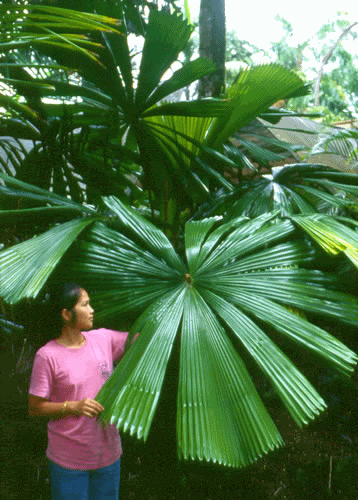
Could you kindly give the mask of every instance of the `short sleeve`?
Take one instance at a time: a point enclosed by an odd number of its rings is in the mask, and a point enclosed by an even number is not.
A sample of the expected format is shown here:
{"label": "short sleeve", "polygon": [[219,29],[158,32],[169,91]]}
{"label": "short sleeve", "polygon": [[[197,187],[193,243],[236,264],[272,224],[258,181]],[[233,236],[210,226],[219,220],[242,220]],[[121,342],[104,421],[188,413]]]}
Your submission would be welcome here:
{"label": "short sleeve", "polygon": [[127,339],[128,337],[128,332],[122,332],[114,330],[107,330],[107,333],[110,335],[111,339],[112,351],[113,361],[117,361],[123,356]]}
{"label": "short sleeve", "polygon": [[29,394],[43,398],[50,399],[51,392],[52,388],[53,376],[51,368],[49,362],[48,358],[38,353],[35,356],[32,371],[29,388]]}

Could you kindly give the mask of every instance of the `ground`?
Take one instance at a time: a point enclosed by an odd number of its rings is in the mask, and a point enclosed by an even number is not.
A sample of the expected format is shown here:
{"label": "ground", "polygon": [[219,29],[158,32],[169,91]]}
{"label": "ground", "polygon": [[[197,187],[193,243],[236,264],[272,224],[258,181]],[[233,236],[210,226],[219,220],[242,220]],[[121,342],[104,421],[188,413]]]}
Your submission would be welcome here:
{"label": "ground", "polygon": [[[248,468],[238,471],[194,463],[186,464],[177,462],[173,448],[162,441],[162,433],[153,434],[146,446],[125,436],[123,438],[125,451],[122,462],[122,477],[121,498],[137,500],[244,500],[280,500],[321,499],[358,500],[358,487],[356,478],[358,471],[358,439],[352,421],[352,415],[345,415],[347,425],[339,423],[329,411],[316,422],[303,429],[299,429],[284,411],[276,411],[275,421],[286,443],[284,447],[267,455]],[[46,444],[46,434],[44,426],[15,413],[13,419],[2,419],[0,426],[1,435],[0,458],[0,498],[6,500],[49,500],[48,482],[44,452]]]}

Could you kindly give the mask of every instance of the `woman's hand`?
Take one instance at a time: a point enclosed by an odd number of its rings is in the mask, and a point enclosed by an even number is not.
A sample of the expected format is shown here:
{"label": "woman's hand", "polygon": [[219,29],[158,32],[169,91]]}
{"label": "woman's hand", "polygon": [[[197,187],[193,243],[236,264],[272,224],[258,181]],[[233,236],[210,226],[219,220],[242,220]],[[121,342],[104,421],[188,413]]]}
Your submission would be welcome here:
{"label": "woman's hand", "polygon": [[95,400],[88,398],[78,401],[67,401],[67,407],[70,414],[81,416],[82,415],[92,418],[95,417],[104,410],[103,406]]}
{"label": "woman's hand", "polygon": [[56,402],[52,402],[47,399],[35,396],[29,394],[29,412],[30,416],[34,416],[58,419],[66,417],[71,415],[78,416],[84,415],[90,418],[96,417],[101,412],[104,410],[103,406],[95,400],[88,398],[78,401],[65,401],[60,403]]}

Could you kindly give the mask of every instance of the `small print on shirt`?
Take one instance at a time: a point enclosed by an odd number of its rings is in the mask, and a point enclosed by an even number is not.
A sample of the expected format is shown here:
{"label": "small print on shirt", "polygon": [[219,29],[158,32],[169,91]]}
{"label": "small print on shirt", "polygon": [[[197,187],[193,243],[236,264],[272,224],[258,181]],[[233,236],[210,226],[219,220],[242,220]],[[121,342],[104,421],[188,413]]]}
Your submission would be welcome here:
{"label": "small print on shirt", "polygon": [[105,361],[101,361],[103,362],[99,363],[99,370],[100,368],[101,376],[105,379],[107,379],[109,376],[111,372],[107,362]]}

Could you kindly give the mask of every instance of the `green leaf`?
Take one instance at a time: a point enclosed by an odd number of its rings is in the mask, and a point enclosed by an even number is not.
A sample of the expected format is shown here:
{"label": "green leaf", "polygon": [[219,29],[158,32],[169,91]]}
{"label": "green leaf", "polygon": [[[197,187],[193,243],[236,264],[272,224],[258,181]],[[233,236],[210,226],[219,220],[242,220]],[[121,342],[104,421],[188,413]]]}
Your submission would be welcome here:
{"label": "green leaf", "polygon": [[39,123],[40,121],[39,115],[28,106],[24,104],[17,102],[16,100],[9,96],[4,95],[0,95],[0,105],[6,109],[14,110],[33,123]]}
{"label": "green leaf", "polygon": [[239,467],[246,466],[263,454],[281,445],[283,441],[262,402],[242,361],[237,354],[215,316],[194,288],[188,288],[184,312],[181,341],[180,372],[178,402],[178,429],[179,455],[186,459],[190,458],[211,461],[228,466]]}
{"label": "green leaf", "polygon": [[104,202],[108,208],[110,208],[124,227],[129,229],[135,233],[137,237],[139,237],[143,244],[149,248],[154,254],[164,259],[167,263],[171,265],[180,272],[185,272],[185,267],[183,263],[177,255],[172,245],[163,232],[142,217],[134,210],[129,207],[127,207],[119,200],[113,196],[109,197],[105,197]]}
{"label": "green leaf", "polygon": [[146,105],[147,100],[156,88],[165,72],[176,59],[178,55],[185,47],[189,39],[192,29],[182,18],[176,14],[171,14],[167,11],[158,11],[152,8],[150,11],[142,57],[138,79],[136,95],[136,108],[142,110]]}
{"label": "green leaf", "polygon": [[202,261],[203,255],[203,247],[207,234],[210,230],[220,219],[215,217],[208,219],[200,221],[193,221],[186,224],[185,229],[185,241],[186,255],[187,259],[190,269],[191,273],[195,272],[201,259]]}
{"label": "green leaf", "polygon": [[207,143],[213,147],[218,147],[223,143],[240,128],[247,124],[279,99],[284,99],[304,86],[304,82],[294,73],[276,64],[270,64],[268,65],[260,65],[253,68],[241,71],[232,87],[228,89],[227,94],[231,107],[231,111],[224,116],[216,119],[215,123],[210,131],[210,135],[207,139]]}
{"label": "green leaf", "polygon": [[77,211],[78,215],[93,215],[96,211],[89,206],[81,205],[68,198],[52,193],[45,189],[27,183],[8,175],[0,173],[0,181],[1,179],[5,182],[0,184],[0,193],[6,196],[22,198],[39,202],[42,204],[48,204],[67,207],[72,210]]}
{"label": "green leaf", "polygon": [[195,117],[199,117],[208,118],[222,115],[229,110],[229,106],[227,102],[216,99],[202,99],[195,101],[190,101],[172,102],[161,104],[160,106],[156,106],[149,109],[142,114],[143,117],[160,116],[165,116],[167,115],[172,116]]}
{"label": "green leaf", "polygon": [[7,84],[16,88],[20,93],[25,90],[29,91],[36,89],[41,95],[43,91],[46,96],[48,91],[54,91],[55,87],[51,85],[46,82],[40,81],[29,81],[17,80],[8,78],[4,78],[3,81]]}
{"label": "green leaf", "polygon": [[280,210],[282,215],[289,216],[300,212],[307,215],[317,213],[317,211],[326,212],[331,208],[356,210],[358,205],[358,176],[354,174],[347,174],[322,165],[306,164],[292,164],[272,168],[272,174],[266,174],[257,180],[250,182],[244,183],[232,192],[231,198],[234,202],[230,208],[232,216],[244,214],[250,216],[255,216],[271,210]]}
{"label": "green leaf", "polygon": [[59,216],[63,216],[71,218],[78,215],[78,211],[76,208],[63,206],[55,207],[48,207],[34,208],[14,210],[0,210],[0,220],[9,223],[23,222],[26,220],[28,224],[30,219],[37,223],[40,217],[42,222],[48,219],[53,220]]}
{"label": "green leaf", "polygon": [[75,219],[75,220],[59,225],[40,235],[11,247],[0,252],[0,296],[10,303],[15,303],[24,298],[36,297],[66,251],[77,237],[88,225],[92,223],[92,219]]}
{"label": "green leaf", "polygon": [[[229,302],[216,294],[206,291],[202,293],[214,309],[237,336],[262,370],[268,376],[291,415],[298,425],[307,424],[319,414],[326,406],[323,400],[309,382],[288,358],[254,322]],[[243,294],[243,304],[247,303],[247,294]],[[287,313],[290,318],[295,315]],[[281,312],[285,309],[281,308]]]}
{"label": "green leaf", "polygon": [[[144,122],[150,125],[152,134],[166,139],[167,144],[173,143],[178,147],[182,145],[182,150],[188,158],[194,158],[199,155],[204,158],[208,157],[214,162],[215,160],[223,165],[236,168],[236,164],[227,157],[216,150],[205,145],[205,137],[211,122],[211,117],[207,118],[196,116],[168,116],[157,117],[153,116]],[[226,181],[227,187],[231,186],[230,182]]]}
{"label": "green leaf", "polygon": [[[235,291],[230,298],[235,304],[254,316],[275,328],[277,331],[282,333],[296,343],[306,348],[321,357],[325,359],[338,370],[345,374],[351,374],[358,359],[356,354],[334,337],[324,330],[314,325],[288,309],[262,296],[256,298],[253,294],[242,293]],[[343,295],[340,300],[344,304],[345,297]],[[358,304],[351,304],[351,306],[356,308]],[[338,294],[335,298],[339,299]]]}
{"label": "green leaf", "polygon": [[[188,117],[167,116],[163,117],[154,117],[145,120],[149,126],[151,135],[156,139],[156,144],[167,159],[167,168],[171,180],[174,176],[175,181],[182,177],[182,182],[185,190],[187,181],[190,176],[196,180],[201,188],[204,186],[204,191],[208,197],[208,189],[205,183],[205,178],[216,181],[219,185],[224,186],[229,192],[232,188],[231,183],[216,169],[209,166],[210,162],[220,162],[223,168],[226,165],[233,167],[234,165],[228,158],[214,150],[204,146],[200,141],[196,134],[205,135],[205,126],[210,119],[202,119],[194,117]],[[153,143],[153,139],[149,136],[148,140],[151,146]],[[190,192],[192,185],[190,184],[186,190],[192,196]],[[194,137],[181,132],[184,130],[190,134],[194,134]],[[141,139],[143,142],[143,133]],[[205,161],[200,158],[205,158]]]}
{"label": "green leaf", "polygon": [[341,252],[347,253],[354,258],[353,263],[356,259],[355,254],[358,258],[358,233],[345,225],[338,222],[335,218],[319,214],[317,214],[310,216],[299,216],[299,215],[292,217],[292,220],[298,224],[303,229],[327,252],[331,254],[336,255]]}
{"label": "green leaf", "polygon": [[[40,25],[53,21],[56,24],[61,26],[63,22],[65,26],[72,21],[76,21],[76,25],[86,31],[91,30],[109,30],[118,32],[118,20],[107,16],[102,16],[90,13],[50,6],[33,5],[29,4],[23,5],[14,5],[4,4],[0,6],[0,10],[3,22],[19,21],[19,16],[30,25],[34,22],[35,26],[40,20]],[[20,34],[23,31],[19,29]]]}
{"label": "green leaf", "polygon": [[184,290],[182,286],[177,290],[165,295],[142,314],[133,327],[134,332],[140,331],[140,335],[110,378],[102,388],[95,399],[106,407],[101,415],[101,419],[117,425],[117,427],[146,440],[158,401],[173,343],[178,331],[183,312],[183,306]]}
{"label": "green leaf", "polygon": [[[278,269],[273,270],[265,269],[242,273],[230,272],[229,268],[227,272],[222,271],[219,276],[214,272],[205,278],[205,287],[222,294],[239,291],[264,297],[280,304],[284,304],[314,313],[322,317],[327,316],[352,325],[357,324],[358,306],[357,301],[354,297],[338,293],[316,283],[314,274],[307,271]],[[195,279],[199,286],[203,286],[204,280]],[[281,260],[283,267],[285,261]]]}
{"label": "green leaf", "polygon": [[186,87],[195,81],[212,72],[215,70],[215,65],[210,60],[203,58],[198,58],[184,64],[179,70],[175,71],[173,75],[167,80],[160,84],[147,101],[145,106],[150,107],[178,90]]}
{"label": "green leaf", "polygon": [[66,279],[68,269],[68,280],[75,273],[79,282],[89,290],[94,290],[92,294],[92,302],[96,310],[96,321],[110,320],[116,317],[124,311],[133,311],[137,314],[165,293],[176,289],[183,280],[180,273],[161,258],[156,256],[124,235],[108,227],[104,224],[96,222],[86,235],[86,239],[80,241],[76,251],[71,254],[69,261],[62,273],[63,278]]}
{"label": "green leaf", "polygon": [[293,225],[288,221],[280,221],[275,224],[270,225],[265,223],[272,218],[272,214],[266,214],[251,221],[243,219],[239,219],[238,228],[234,228],[230,222],[227,227],[221,228],[220,236],[224,235],[223,228],[231,231],[219,242],[221,243],[212,247],[211,251],[196,272],[196,280],[201,279],[202,275],[206,280],[209,272],[215,274],[219,268],[225,273],[227,264],[232,259],[238,259],[253,251],[257,252],[261,248],[270,244],[276,243],[293,233],[294,229]]}

